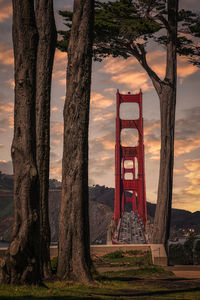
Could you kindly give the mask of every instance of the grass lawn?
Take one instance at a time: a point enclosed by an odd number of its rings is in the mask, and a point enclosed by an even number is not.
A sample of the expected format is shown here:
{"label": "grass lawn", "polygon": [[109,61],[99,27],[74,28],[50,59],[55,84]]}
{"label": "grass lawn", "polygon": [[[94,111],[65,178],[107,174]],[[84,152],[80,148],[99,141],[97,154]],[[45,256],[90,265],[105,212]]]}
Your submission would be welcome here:
{"label": "grass lawn", "polygon": [[[177,278],[170,272],[158,266],[152,265],[148,257],[148,263],[147,260],[147,253],[143,255],[140,253],[135,254],[133,253],[119,253],[117,254],[112,254],[113,256],[106,256],[94,259],[94,264],[98,272],[99,267],[105,266],[105,262],[109,263],[110,269],[100,274],[95,271],[94,278],[94,282],[90,284],[82,284],[69,281],[61,282],[57,281],[47,282],[45,283],[46,287],[26,286],[18,286],[0,285],[0,299],[24,299],[54,299],[58,300],[71,299],[144,299],[148,300],[155,299],[177,299],[200,300],[200,281],[190,280]],[[140,262],[142,255],[145,263],[138,265],[136,257],[137,255]],[[113,270],[112,264],[119,269]],[[126,267],[128,263],[129,269],[124,269],[124,264]]]}

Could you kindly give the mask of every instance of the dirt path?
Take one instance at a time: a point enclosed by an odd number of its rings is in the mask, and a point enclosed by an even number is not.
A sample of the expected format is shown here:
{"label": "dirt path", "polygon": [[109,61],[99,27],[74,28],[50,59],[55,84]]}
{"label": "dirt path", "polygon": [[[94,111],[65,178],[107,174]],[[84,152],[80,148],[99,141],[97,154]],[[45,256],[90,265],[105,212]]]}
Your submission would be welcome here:
{"label": "dirt path", "polygon": [[[200,280],[200,265],[196,266],[178,265],[176,266],[168,266],[163,268],[166,269],[164,270],[173,272],[176,277],[188,279],[195,279]],[[128,267],[123,266],[109,267],[111,266],[105,267],[100,267],[96,266],[97,269],[99,273],[101,273],[109,271],[129,270],[130,269],[138,269],[138,267],[134,267],[132,266]]]}
{"label": "dirt path", "polygon": [[169,266],[165,267],[164,266],[165,270],[172,271],[175,275],[175,276],[183,278],[194,279],[199,279],[200,281],[200,265],[191,266],[185,265],[178,265],[176,266]]}
{"label": "dirt path", "polygon": [[128,266],[130,267],[126,266],[117,266],[115,267],[111,266],[105,267],[100,267],[96,266],[97,269],[99,273],[102,273],[110,271],[125,271],[131,269],[137,269],[140,267]]}

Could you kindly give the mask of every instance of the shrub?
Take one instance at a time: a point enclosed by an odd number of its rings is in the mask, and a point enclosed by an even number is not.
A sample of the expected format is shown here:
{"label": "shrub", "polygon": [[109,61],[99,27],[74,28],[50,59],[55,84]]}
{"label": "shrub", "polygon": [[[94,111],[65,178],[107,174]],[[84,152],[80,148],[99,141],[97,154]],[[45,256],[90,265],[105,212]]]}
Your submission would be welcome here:
{"label": "shrub", "polygon": [[196,264],[200,264],[200,241],[196,241],[198,242],[196,243],[194,251],[195,261]]}
{"label": "shrub", "polygon": [[51,265],[53,275],[54,274],[56,274],[57,270],[58,261],[58,257],[57,256],[55,257],[51,260]]}
{"label": "shrub", "polygon": [[116,252],[111,252],[103,256],[103,258],[115,259],[116,258],[123,258],[124,256],[122,251],[114,251]]}
{"label": "shrub", "polygon": [[169,248],[169,258],[170,264],[184,264],[182,265],[188,264],[190,263],[189,258],[187,255],[187,251],[185,251],[185,249],[184,245],[180,244],[171,244]]}

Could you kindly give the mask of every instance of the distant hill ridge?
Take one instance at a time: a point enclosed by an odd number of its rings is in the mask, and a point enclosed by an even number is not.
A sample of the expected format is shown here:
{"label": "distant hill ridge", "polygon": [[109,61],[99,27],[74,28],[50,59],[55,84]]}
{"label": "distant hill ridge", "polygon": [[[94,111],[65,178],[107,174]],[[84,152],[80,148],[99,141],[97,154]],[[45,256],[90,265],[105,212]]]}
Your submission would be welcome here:
{"label": "distant hill ridge", "polygon": [[[115,192],[114,188],[110,188],[103,186],[96,185],[89,188],[89,199],[90,223],[91,243],[101,242],[105,242],[107,228],[113,218],[114,204],[114,196]],[[0,173],[0,238],[2,237],[7,240],[10,238],[13,222],[13,176]],[[49,182],[49,214],[51,229],[51,237],[52,241],[57,241],[58,235],[58,219],[60,206],[61,192],[61,183],[55,179],[51,179]],[[200,225],[200,213],[199,211],[192,213],[186,210],[176,209],[172,209],[172,220],[171,225],[180,228],[184,226],[188,227],[192,225]],[[147,211],[149,219],[153,220],[155,212],[156,205],[152,203],[147,202]],[[126,207],[129,211],[131,208],[131,204],[127,203]]]}

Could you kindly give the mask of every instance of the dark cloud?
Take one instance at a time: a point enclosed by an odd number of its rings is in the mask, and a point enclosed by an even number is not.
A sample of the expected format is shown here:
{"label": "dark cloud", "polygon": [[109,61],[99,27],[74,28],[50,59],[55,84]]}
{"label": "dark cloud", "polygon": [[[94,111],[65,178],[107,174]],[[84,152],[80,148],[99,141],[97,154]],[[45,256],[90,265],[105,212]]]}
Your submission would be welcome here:
{"label": "dark cloud", "polygon": [[2,43],[9,45],[9,48],[13,47],[12,46],[12,24],[11,19],[12,18],[8,19],[1,23],[0,28],[1,26],[0,42],[0,43],[4,42]]}
{"label": "dark cloud", "polygon": [[182,9],[184,8],[185,9],[191,10],[198,11],[200,10],[199,1],[199,0],[184,0],[180,1],[180,3],[179,8]]}
{"label": "dark cloud", "polygon": [[89,174],[91,179],[93,180],[93,177],[96,178],[104,176],[108,174],[109,172],[114,170],[114,155],[113,157],[109,157],[105,159],[93,158],[90,159],[89,166]]}
{"label": "dark cloud", "polygon": [[9,125],[9,120],[6,118],[2,119],[0,121],[0,128],[4,128],[5,129],[6,128],[7,129]]}
{"label": "dark cloud", "polygon": [[50,151],[50,160],[54,160],[53,161],[59,158],[59,156],[56,152]]}
{"label": "dark cloud", "polygon": [[199,138],[200,126],[200,106],[199,106],[186,110],[184,110],[184,118],[180,119],[179,118],[176,122],[175,134],[175,138],[178,140],[185,140],[190,139]]}
{"label": "dark cloud", "polygon": [[93,111],[91,111],[90,119],[90,123],[89,132],[91,137],[96,136],[101,136],[107,134],[108,132],[115,137],[115,115],[113,114],[114,110],[114,106],[112,110],[112,108],[102,110],[97,113],[93,113]]}
{"label": "dark cloud", "polygon": [[146,142],[151,141],[160,141],[160,137],[155,134],[151,133],[152,134],[149,134],[145,136],[145,140]]}
{"label": "dark cloud", "polygon": [[184,111],[186,118],[191,120],[195,120],[200,123],[200,106],[195,106],[197,107],[193,107],[189,109],[185,110]]}
{"label": "dark cloud", "polygon": [[55,151],[55,147],[58,149],[57,147],[61,147],[62,146],[63,136],[63,123],[59,122],[52,121],[51,123],[50,136],[50,142],[52,147],[53,145],[54,149],[54,153]]}

